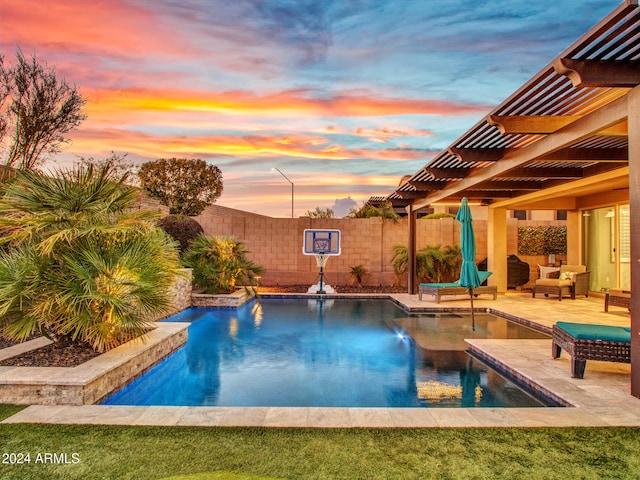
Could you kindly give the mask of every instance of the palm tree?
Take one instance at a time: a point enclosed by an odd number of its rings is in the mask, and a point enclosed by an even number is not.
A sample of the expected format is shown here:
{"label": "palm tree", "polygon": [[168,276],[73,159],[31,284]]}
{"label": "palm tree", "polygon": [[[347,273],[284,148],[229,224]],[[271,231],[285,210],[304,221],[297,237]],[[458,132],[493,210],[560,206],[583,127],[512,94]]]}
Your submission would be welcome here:
{"label": "palm tree", "polygon": [[[418,279],[422,281],[433,281],[437,283],[444,281],[450,281],[458,278],[461,260],[460,247],[457,245],[441,247],[439,244],[434,246],[428,246],[416,252],[416,274]],[[394,254],[392,260],[392,265],[397,276],[407,272],[408,264],[408,251],[407,247],[400,245],[394,246]]]}
{"label": "palm tree", "polygon": [[230,293],[234,291],[237,285],[254,286],[258,284],[258,277],[264,269],[246,258],[249,252],[244,248],[244,243],[231,236],[216,236],[208,237],[202,234],[194,239],[183,258],[183,263],[188,267],[193,269],[193,281],[195,285],[201,288],[208,294]]}
{"label": "palm tree", "polygon": [[74,342],[86,342],[99,351],[107,350],[146,330],[148,321],[168,312],[169,304],[167,290],[172,283],[179,267],[177,250],[173,241],[154,224],[157,216],[154,212],[135,210],[136,194],[134,189],[125,185],[126,175],[117,179],[110,165],[99,166],[85,165],[72,170],[59,170],[51,177],[32,171],[22,172],[6,188],[0,203],[0,243],[8,247],[6,253],[0,253],[0,332],[4,336],[21,341],[36,330],[55,340],[62,336],[70,337]]}

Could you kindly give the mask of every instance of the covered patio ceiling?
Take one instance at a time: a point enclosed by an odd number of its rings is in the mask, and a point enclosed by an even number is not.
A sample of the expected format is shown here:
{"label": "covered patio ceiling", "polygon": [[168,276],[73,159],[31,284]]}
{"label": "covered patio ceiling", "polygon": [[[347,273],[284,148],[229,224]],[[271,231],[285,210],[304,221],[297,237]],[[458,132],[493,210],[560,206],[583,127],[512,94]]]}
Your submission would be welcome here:
{"label": "covered patio ceiling", "polygon": [[628,118],[627,93],[640,83],[640,11],[637,0],[627,0],[544,68],[479,122],[402,183],[387,199],[396,207],[403,207],[415,211],[423,207],[446,203],[457,203],[463,197],[481,204],[517,209],[577,209],[576,198],[612,189],[628,189],[629,179]]}

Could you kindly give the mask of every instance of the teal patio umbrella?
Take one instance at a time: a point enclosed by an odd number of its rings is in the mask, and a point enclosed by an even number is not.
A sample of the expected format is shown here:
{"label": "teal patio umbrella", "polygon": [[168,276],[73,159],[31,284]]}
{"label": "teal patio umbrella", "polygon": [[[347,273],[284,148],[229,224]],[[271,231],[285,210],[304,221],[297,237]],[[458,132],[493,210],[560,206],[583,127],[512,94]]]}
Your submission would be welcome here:
{"label": "teal patio umbrella", "polygon": [[460,207],[456,216],[456,220],[461,223],[460,239],[462,262],[459,282],[460,286],[467,288],[470,295],[471,307],[472,327],[475,331],[475,316],[473,308],[473,289],[479,287],[481,282],[475,261],[476,251],[476,245],[471,212],[466,198],[463,198]]}

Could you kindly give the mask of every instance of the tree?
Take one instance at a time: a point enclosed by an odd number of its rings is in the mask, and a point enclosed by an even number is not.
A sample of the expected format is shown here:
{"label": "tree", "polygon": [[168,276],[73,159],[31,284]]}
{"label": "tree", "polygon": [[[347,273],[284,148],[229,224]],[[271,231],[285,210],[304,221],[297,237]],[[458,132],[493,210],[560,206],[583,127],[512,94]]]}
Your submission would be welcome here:
{"label": "tree", "polygon": [[125,182],[128,185],[139,186],[137,174],[134,174],[137,169],[134,163],[127,161],[127,157],[128,153],[120,154],[111,151],[111,155],[103,159],[97,159],[93,157],[80,157],[79,162],[85,166],[92,165],[99,168],[105,167],[108,165],[113,175],[119,178],[126,177]]}
{"label": "tree", "polygon": [[59,172],[50,177],[34,171],[21,171],[15,179],[7,184],[0,205],[0,244],[9,247],[0,253],[0,335],[21,341],[37,330],[54,340],[69,339],[74,342],[88,343],[99,352],[109,349],[145,331],[149,321],[169,312],[168,289],[172,284],[179,267],[177,250],[173,241],[155,225],[157,213],[135,209],[137,197],[134,189],[123,184],[123,179],[115,177],[108,166],[97,168],[91,165]]}
{"label": "tree", "polygon": [[329,208],[325,209],[324,210],[319,207],[316,207],[315,210],[307,210],[306,215],[307,217],[314,218],[333,218],[335,217],[335,213],[333,209]]}
{"label": "tree", "polygon": [[[416,277],[421,281],[432,281],[436,282],[447,281],[455,281],[459,276],[460,265],[462,261],[460,247],[457,245],[441,247],[439,244],[434,246],[428,246],[416,252]],[[409,259],[407,246],[398,245],[393,248],[393,253],[392,264],[396,275],[401,275],[407,272]]]}
{"label": "tree", "polygon": [[351,208],[348,218],[363,218],[380,217],[384,220],[387,219],[397,222],[400,217],[394,212],[393,207],[390,202],[386,201],[376,207],[366,202],[360,209]]}
{"label": "tree", "polygon": [[39,63],[34,55],[28,60],[18,48],[16,55],[16,63],[12,68],[4,66],[4,61],[0,62],[0,137],[0,141],[9,141],[6,165],[25,170],[35,168],[44,162],[43,153],[58,153],[64,143],[71,142],[65,135],[87,118],[81,111],[86,102],[74,86],[56,76],[55,70]]}
{"label": "tree", "polygon": [[191,216],[199,215],[206,207],[214,203],[223,191],[221,170],[216,166],[208,164],[204,161],[199,159],[182,159],[172,158],[148,162],[141,166],[138,174],[143,190],[150,196],[157,199],[164,205],[170,208],[169,213]]}

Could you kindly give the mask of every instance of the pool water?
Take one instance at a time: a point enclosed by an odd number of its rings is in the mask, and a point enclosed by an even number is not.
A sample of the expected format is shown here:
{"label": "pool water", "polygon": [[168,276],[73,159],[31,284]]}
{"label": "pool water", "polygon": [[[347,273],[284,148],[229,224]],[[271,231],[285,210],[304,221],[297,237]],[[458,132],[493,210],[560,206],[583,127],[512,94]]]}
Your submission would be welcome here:
{"label": "pool water", "polygon": [[186,345],[104,402],[111,405],[261,406],[370,407],[527,407],[544,405],[465,352],[464,338],[545,338],[541,334],[492,315],[476,314],[476,330],[472,331],[469,317],[449,313],[410,315],[388,300],[351,300],[263,299],[236,309],[189,309],[168,319],[173,322],[191,322]]}

